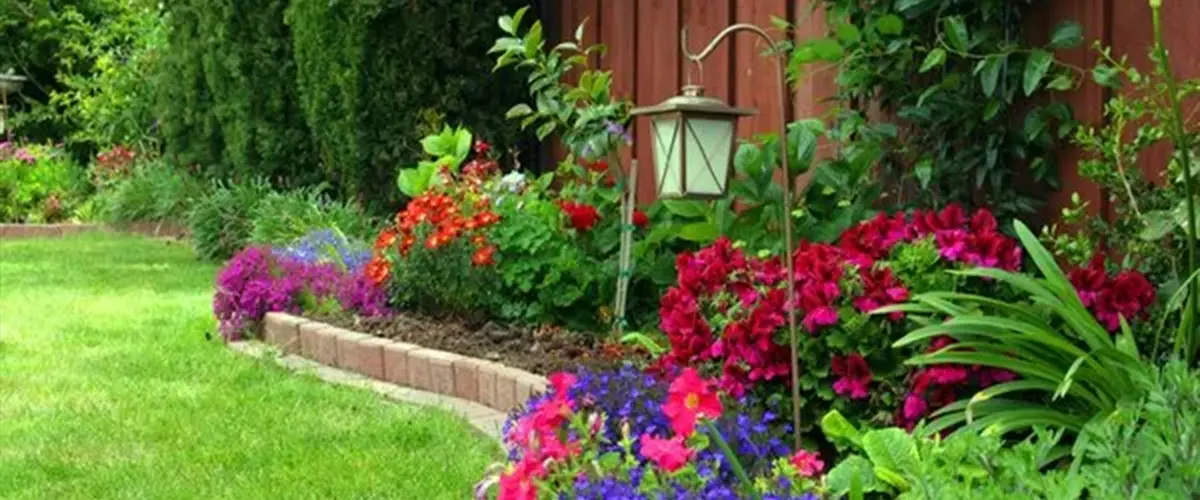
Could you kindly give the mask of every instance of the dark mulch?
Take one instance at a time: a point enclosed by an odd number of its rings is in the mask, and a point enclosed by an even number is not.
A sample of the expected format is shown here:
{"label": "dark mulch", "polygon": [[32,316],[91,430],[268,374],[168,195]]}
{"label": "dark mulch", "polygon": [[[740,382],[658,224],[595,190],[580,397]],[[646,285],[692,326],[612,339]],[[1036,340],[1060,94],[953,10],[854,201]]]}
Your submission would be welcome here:
{"label": "dark mulch", "polygon": [[454,319],[439,319],[404,312],[388,318],[358,318],[352,315],[316,316],[312,319],[344,328],[425,347],[493,361],[543,375],[565,370],[574,370],[581,366],[593,369],[614,368],[627,361],[639,362],[649,359],[645,353],[632,347],[609,341],[609,335],[572,332],[553,327],[530,328],[489,322],[474,324]]}

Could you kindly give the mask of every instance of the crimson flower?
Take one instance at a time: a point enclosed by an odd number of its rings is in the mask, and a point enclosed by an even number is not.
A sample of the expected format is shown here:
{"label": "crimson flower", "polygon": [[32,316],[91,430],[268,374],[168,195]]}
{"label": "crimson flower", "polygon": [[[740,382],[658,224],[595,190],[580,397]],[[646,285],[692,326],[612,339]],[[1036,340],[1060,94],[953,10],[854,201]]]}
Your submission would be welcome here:
{"label": "crimson flower", "polygon": [[598,211],[594,206],[566,201],[562,201],[560,205],[561,210],[568,216],[571,226],[578,231],[585,232],[593,228],[600,218]]}
{"label": "crimson flower", "polygon": [[683,443],[683,436],[679,436],[669,439],[663,439],[647,434],[640,436],[640,454],[653,462],[660,468],[667,472],[674,472],[685,466],[692,457],[694,452]]}
{"label": "crimson flower", "polygon": [[490,144],[482,140],[477,140],[474,144],[473,148],[474,152],[478,155],[483,155],[490,151],[492,148]]}
{"label": "crimson flower", "polygon": [[535,454],[530,454],[523,460],[501,475],[497,500],[537,500],[537,489],[533,480],[542,476],[546,473],[541,465],[540,458]]}
{"label": "crimson flower", "polygon": [[834,389],[837,394],[854,399],[862,399],[868,397],[868,388],[873,376],[869,366],[863,357],[856,353],[845,356],[835,356],[832,360],[832,372],[840,377],[834,383]]}
{"label": "crimson flower", "polygon": [[493,245],[489,245],[477,249],[472,256],[471,260],[473,266],[480,267],[488,266],[494,264],[494,258],[497,248]]}
{"label": "crimson flower", "polygon": [[384,283],[390,277],[390,264],[382,255],[375,255],[365,268],[364,272],[367,278],[374,284],[378,286]]}
{"label": "crimson flower", "polygon": [[791,457],[790,461],[800,475],[807,477],[813,477],[819,474],[824,468],[824,463],[820,458],[818,452],[810,452],[800,449]]}
{"label": "crimson flower", "polygon": [[679,436],[688,437],[694,432],[697,419],[702,416],[711,419],[715,419],[719,417],[722,411],[722,405],[717,395],[710,387],[710,383],[699,376],[695,369],[690,367],[683,370],[681,374],[672,382],[669,388],[667,402],[663,406],[663,412],[670,419],[672,427]]}
{"label": "crimson flower", "polygon": [[649,225],[649,219],[646,213],[645,213],[640,210],[635,210],[633,214],[632,219],[633,225],[640,229],[643,229]]}

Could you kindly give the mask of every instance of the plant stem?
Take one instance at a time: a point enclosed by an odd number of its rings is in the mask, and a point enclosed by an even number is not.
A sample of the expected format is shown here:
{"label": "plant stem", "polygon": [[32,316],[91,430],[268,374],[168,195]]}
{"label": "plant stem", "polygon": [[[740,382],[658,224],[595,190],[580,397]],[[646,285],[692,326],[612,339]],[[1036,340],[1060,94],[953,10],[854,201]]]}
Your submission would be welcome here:
{"label": "plant stem", "polygon": [[761,500],[761,495],[755,490],[754,485],[739,460],[712,421],[708,420],[704,420],[704,425],[731,467],[734,473],[743,484],[748,488],[751,495],[755,500]]}
{"label": "plant stem", "polygon": [[[1171,70],[1170,63],[1163,36],[1161,22],[1161,0],[1150,0],[1155,46],[1159,71],[1166,84],[1172,110],[1170,128],[1170,133],[1183,168],[1184,185],[1188,215],[1188,226],[1186,230],[1188,241],[1187,266],[1184,274],[1189,276],[1196,270],[1196,245],[1197,239],[1196,226],[1197,218],[1191,158],[1192,153],[1184,122],[1177,82]],[[1200,283],[1192,282],[1189,292],[1176,342],[1177,349],[1188,364],[1192,364],[1197,348],[1196,342],[1200,337],[1197,333],[1194,324],[1196,318],[1197,296],[1200,292]]]}

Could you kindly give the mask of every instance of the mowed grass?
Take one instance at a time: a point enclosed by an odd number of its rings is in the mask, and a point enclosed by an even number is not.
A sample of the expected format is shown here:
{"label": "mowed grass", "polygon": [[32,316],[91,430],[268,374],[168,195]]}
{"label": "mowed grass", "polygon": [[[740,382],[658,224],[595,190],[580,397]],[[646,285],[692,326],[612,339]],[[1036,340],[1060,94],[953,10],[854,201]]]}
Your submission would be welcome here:
{"label": "mowed grass", "polygon": [[292,374],[269,362],[241,357],[206,336],[216,327],[210,311],[215,266],[198,263],[187,246],[116,235],[90,234],[59,240],[0,241],[0,499],[215,498],[242,499],[468,498],[482,471],[499,457],[499,447],[456,416],[437,410],[391,404],[367,392],[328,385],[312,377]]}

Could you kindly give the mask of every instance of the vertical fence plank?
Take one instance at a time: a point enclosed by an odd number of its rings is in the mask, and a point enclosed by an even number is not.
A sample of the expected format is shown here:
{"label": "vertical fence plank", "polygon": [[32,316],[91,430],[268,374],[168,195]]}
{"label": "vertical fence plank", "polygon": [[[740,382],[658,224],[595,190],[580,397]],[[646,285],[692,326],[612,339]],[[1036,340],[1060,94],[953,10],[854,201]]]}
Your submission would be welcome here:
{"label": "vertical fence plank", "polygon": [[[732,24],[733,1],[729,0],[682,0],[682,19],[688,35],[688,52],[698,53],[722,30]],[[697,67],[686,60],[682,60],[683,84],[687,83],[690,76],[692,83],[703,85],[707,95],[732,103],[732,77],[731,66],[734,40],[739,35],[734,35],[719,45],[709,57],[704,60],[701,66]]]}
{"label": "vertical fence plank", "polygon": [[[763,41],[749,34],[740,34],[736,43],[734,59],[735,75],[735,101],[737,106],[757,109],[759,114],[739,120],[738,134],[745,137],[764,132],[776,132],[780,126],[779,106],[784,105],[790,114],[791,102],[779,103],[776,60],[762,56],[767,47]],[[788,18],[788,0],[756,0],[752,2],[736,1],[735,22],[755,24],[779,36],[778,30],[772,28],[771,17]]]}
{"label": "vertical fence plank", "polygon": [[[600,22],[598,26],[599,41],[607,46],[607,53],[601,58],[600,66],[612,72],[614,95],[631,101],[635,106],[640,104],[636,91],[637,63],[637,11],[636,0],[603,0],[600,4]],[[623,147],[620,154],[621,161],[623,168],[630,168],[633,152],[632,147]],[[639,171],[639,178],[649,183],[653,176],[645,176]],[[636,127],[633,127],[634,135],[634,144],[637,144]]]}
{"label": "vertical fence plank", "polygon": [[[636,90],[639,104],[655,104],[678,93],[680,86],[679,72],[681,65],[679,37],[680,17],[678,0],[638,0],[637,5],[637,22],[638,50]],[[649,124],[645,118],[637,121],[637,137],[635,157],[639,159],[639,178],[647,181],[638,183],[638,200],[642,203],[651,203],[655,197],[658,181],[654,178]]]}

